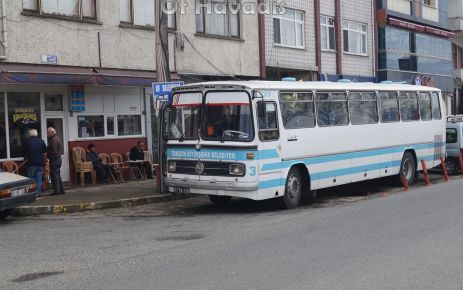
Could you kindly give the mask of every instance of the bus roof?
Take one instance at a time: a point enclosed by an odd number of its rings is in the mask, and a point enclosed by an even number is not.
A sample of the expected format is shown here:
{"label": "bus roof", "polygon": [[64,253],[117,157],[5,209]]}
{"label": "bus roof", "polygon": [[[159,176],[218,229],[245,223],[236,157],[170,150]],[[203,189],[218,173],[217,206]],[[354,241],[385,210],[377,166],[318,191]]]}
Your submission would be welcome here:
{"label": "bus roof", "polygon": [[342,82],[333,82],[311,81],[307,82],[297,81],[216,81],[212,82],[208,82],[194,83],[172,89],[175,92],[188,90],[217,89],[235,89],[239,88],[243,89],[260,90],[336,90],[370,90],[393,91],[432,91],[439,92],[439,89],[431,87],[392,83],[370,83],[354,82],[350,83]]}

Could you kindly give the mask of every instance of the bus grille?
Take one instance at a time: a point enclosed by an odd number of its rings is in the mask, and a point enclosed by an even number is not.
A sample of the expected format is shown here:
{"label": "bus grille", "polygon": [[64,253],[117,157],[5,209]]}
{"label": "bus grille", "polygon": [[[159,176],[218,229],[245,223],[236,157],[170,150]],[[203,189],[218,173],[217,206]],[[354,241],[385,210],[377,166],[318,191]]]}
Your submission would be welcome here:
{"label": "bus grille", "polygon": [[[204,165],[204,173],[201,175],[212,176],[231,176],[229,173],[229,167],[230,163],[217,162],[213,162],[201,161]],[[176,162],[176,169],[175,173],[181,174],[192,175],[197,175],[195,172],[195,164],[199,161],[181,161],[171,160]]]}

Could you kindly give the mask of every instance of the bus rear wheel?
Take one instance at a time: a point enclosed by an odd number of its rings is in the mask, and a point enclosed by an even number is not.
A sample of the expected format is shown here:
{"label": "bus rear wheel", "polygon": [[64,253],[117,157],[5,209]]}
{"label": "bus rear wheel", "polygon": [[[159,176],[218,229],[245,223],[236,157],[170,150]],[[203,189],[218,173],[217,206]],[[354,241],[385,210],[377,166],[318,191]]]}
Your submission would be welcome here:
{"label": "bus rear wheel", "polygon": [[401,185],[405,179],[408,183],[408,185],[412,185],[414,181],[416,173],[416,164],[413,155],[409,152],[408,151],[404,153],[401,163],[400,170],[398,177],[398,181],[399,181]]}
{"label": "bus rear wheel", "polygon": [[284,195],[281,199],[282,207],[288,209],[292,209],[297,208],[301,200],[302,192],[303,185],[300,172],[295,168],[291,168],[288,174],[285,185],[285,191]]}
{"label": "bus rear wheel", "polygon": [[231,200],[232,197],[230,196],[225,196],[213,195],[209,195],[209,198],[212,202],[213,203],[218,206],[225,206],[229,204]]}

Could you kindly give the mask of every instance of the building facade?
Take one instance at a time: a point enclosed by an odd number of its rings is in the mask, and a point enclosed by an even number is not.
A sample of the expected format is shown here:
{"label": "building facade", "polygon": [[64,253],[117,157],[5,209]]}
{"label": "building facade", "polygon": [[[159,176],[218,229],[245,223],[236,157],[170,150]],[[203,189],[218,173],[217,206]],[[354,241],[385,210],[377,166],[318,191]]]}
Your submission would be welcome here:
{"label": "building facade", "polygon": [[[452,60],[452,39],[454,35],[448,28],[447,0],[426,0],[420,1],[398,0],[377,0],[377,16],[378,36],[377,40],[378,52],[378,77],[382,80],[397,81],[420,85],[425,85],[440,88],[446,95],[449,101],[454,92],[454,82]],[[447,101],[449,108],[451,102]]]}
{"label": "building facade", "polygon": [[263,15],[265,35],[265,57],[266,79],[277,80],[287,76],[305,80],[325,80],[336,81],[340,79],[349,79],[353,81],[375,81],[374,35],[373,2],[369,0],[358,0],[352,1],[342,0],[331,0],[327,1],[315,0],[290,0],[284,2],[284,13],[280,15]]}
{"label": "building facade", "polygon": [[[28,128],[37,128],[45,140],[47,126],[54,126],[63,140],[64,148],[63,178],[70,181],[73,176],[71,151],[74,146],[86,147],[89,143],[95,143],[99,153],[125,153],[139,140],[144,140],[152,149],[154,136],[151,84],[156,81],[155,20],[154,1],[118,0],[61,0],[49,1],[27,0],[3,1],[2,43],[0,61],[0,160],[22,160],[22,145]],[[230,14],[209,13],[195,14],[199,1],[188,0],[184,11],[168,15],[169,39],[169,58],[172,79],[190,82],[213,79],[234,78],[246,79],[259,77],[258,15]]]}
{"label": "building facade", "polygon": [[456,114],[463,114],[463,80],[462,82],[463,76],[463,2],[460,0],[448,0],[448,6],[449,28],[456,34],[453,40],[452,51],[453,64],[455,81],[455,97],[451,107],[452,107],[452,112]]}

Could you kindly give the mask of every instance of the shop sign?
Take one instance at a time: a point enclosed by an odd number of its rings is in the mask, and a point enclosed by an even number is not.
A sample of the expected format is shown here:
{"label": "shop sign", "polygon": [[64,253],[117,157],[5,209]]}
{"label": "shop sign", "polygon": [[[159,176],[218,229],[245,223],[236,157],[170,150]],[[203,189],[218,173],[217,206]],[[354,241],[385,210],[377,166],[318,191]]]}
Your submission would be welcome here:
{"label": "shop sign", "polygon": [[71,111],[74,112],[81,112],[85,111],[85,98],[84,87],[82,86],[71,86]]}
{"label": "shop sign", "polygon": [[425,32],[426,30],[425,26],[420,25],[405,21],[400,20],[393,18],[389,18],[389,24],[396,27],[419,32]]}
{"label": "shop sign", "polygon": [[453,38],[454,37],[454,33],[442,30],[429,27],[426,27],[426,33],[441,37],[449,38]]}
{"label": "shop sign", "polygon": [[436,87],[434,81],[432,77],[427,75],[418,75],[413,78],[413,84],[420,86]]}
{"label": "shop sign", "polygon": [[38,117],[36,112],[35,112],[33,108],[16,108],[13,115],[13,123],[17,124],[19,123],[27,125],[28,124],[32,124],[37,122],[38,121]]}

